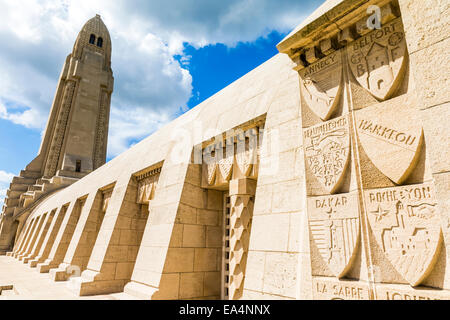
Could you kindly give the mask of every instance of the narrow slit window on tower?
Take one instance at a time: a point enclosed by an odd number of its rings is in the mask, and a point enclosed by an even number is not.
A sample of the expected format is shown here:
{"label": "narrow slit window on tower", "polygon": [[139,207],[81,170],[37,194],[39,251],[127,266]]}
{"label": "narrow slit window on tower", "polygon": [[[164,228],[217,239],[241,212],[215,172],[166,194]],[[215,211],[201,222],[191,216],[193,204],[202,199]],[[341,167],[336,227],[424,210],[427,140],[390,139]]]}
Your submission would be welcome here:
{"label": "narrow slit window on tower", "polygon": [[95,42],[96,38],[94,34],[91,34],[90,36],[89,43],[91,44],[95,44]]}
{"label": "narrow slit window on tower", "polygon": [[81,160],[76,160],[76,170],[74,171],[78,172],[81,172]]}
{"label": "narrow slit window on tower", "polygon": [[97,46],[101,48],[103,44],[103,40],[100,36],[97,41]]}

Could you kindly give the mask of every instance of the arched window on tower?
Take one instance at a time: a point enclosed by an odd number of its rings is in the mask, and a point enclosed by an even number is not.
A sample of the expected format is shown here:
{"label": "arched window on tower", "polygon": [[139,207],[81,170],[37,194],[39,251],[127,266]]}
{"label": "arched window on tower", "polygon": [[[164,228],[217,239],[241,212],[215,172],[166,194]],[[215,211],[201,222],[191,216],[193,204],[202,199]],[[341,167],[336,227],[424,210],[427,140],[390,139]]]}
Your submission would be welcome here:
{"label": "arched window on tower", "polygon": [[101,48],[103,44],[103,40],[100,36],[97,41],[97,46]]}
{"label": "arched window on tower", "polygon": [[94,34],[91,34],[90,36],[89,43],[91,44],[95,44],[95,40],[96,38]]}

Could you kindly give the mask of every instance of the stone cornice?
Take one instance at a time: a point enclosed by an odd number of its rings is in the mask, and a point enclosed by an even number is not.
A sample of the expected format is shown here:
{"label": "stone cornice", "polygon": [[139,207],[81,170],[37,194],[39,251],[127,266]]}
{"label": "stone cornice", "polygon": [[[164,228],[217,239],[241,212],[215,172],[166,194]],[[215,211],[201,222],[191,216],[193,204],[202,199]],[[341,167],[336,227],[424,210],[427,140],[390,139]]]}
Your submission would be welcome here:
{"label": "stone cornice", "polygon": [[279,52],[288,54],[297,65],[296,71],[312,63],[343,47],[347,44],[357,39],[370,31],[367,27],[367,8],[371,5],[375,5],[381,7],[382,21],[383,24],[399,16],[399,13],[397,0],[344,0],[333,8],[311,22],[290,35],[277,45]]}

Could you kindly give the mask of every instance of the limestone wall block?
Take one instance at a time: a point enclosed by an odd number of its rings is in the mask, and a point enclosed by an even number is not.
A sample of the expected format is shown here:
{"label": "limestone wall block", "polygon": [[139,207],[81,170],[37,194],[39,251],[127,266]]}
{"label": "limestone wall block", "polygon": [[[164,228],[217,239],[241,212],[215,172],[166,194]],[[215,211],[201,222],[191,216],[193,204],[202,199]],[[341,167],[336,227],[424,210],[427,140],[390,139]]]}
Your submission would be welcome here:
{"label": "limestone wall block", "polygon": [[289,233],[289,222],[290,218],[288,213],[278,213],[280,214],[263,215],[253,216],[252,227],[250,238],[250,250],[265,251],[287,251],[288,247]]}
{"label": "limestone wall block", "polygon": [[187,248],[189,247],[193,248],[194,247],[198,247],[202,248],[205,247],[206,241],[205,227],[200,225],[184,225],[183,234],[183,241],[182,245]]}
{"label": "limestone wall block", "polygon": [[205,271],[218,271],[217,269],[217,265],[218,249],[214,248],[196,248],[195,250],[194,263],[194,272]]}
{"label": "limestone wall block", "polygon": [[221,273],[219,272],[205,272],[204,275],[204,286],[203,293],[205,297],[214,296],[220,296],[221,277]]}
{"label": "limestone wall block", "polygon": [[203,297],[203,281],[204,273],[181,273],[180,278],[180,285],[179,298],[181,299],[196,298]]}
{"label": "limestone wall block", "polygon": [[420,111],[425,134],[425,140],[427,153],[427,157],[430,161],[430,165],[433,173],[450,172],[450,127],[447,121],[442,121],[442,119],[450,119],[450,103],[440,105]]}
{"label": "limestone wall block", "polygon": [[410,62],[413,67],[415,81],[416,93],[419,99],[419,108],[423,109],[445,103],[450,102],[450,77],[448,76],[450,73],[450,54],[448,54],[448,49],[450,46],[450,37],[444,40],[431,46],[410,55]]}
{"label": "limestone wall block", "polygon": [[244,283],[244,289],[247,289],[255,291],[262,291],[263,289],[264,272],[265,262],[265,252],[255,251],[249,251],[247,258],[247,265],[246,269],[250,272],[246,272]]}
{"label": "limestone wall block", "polygon": [[266,252],[266,256],[263,291],[266,293],[278,295],[286,297],[295,298],[297,295],[297,273],[298,255],[296,254],[270,252]]}
{"label": "limestone wall block", "polygon": [[419,50],[423,49],[433,44],[448,38],[450,31],[450,5],[447,1],[437,0],[418,1],[410,0],[399,0],[399,4],[402,14],[402,18],[404,25],[406,35],[408,39],[408,49],[410,53],[414,53]]}
{"label": "limestone wall block", "polygon": [[222,226],[207,226],[206,229],[206,247],[211,248],[221,248],[222,246],[222,242],[223,230]]}
{"label": "limestone wall block", "polygon": [[182,272],[192,272],[194,267],[194,248],[168,248],[167,253],[164,270],[165,273]]}

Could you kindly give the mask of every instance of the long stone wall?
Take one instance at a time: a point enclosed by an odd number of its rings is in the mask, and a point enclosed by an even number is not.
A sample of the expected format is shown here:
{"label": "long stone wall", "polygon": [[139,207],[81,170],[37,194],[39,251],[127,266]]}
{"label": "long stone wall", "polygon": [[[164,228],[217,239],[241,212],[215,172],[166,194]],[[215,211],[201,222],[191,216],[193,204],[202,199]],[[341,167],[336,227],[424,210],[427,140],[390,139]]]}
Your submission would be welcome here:
{"label": "long stone wall", "polygon": [[[450,299],[449,252],[449,161],[447,144],[450,135],[443,119],[448,113],[448,63],[435,63],[438,58],[447,61],[448,15],[440,14],[449,8],[436,0],[427,2],[408,0],[353,1],[344,0],[327,2],[277,46],[281,53],[119,156],[70,186],[51,195],[22,217],[12,255],[56,281],[66,281],[77,295],[88,295],[121,292],[143,299]],[[367,26],[369,4],[380,9],[380,28],[372,30]],[[427,21],[420,18],[419,11],[430,17]]]}

